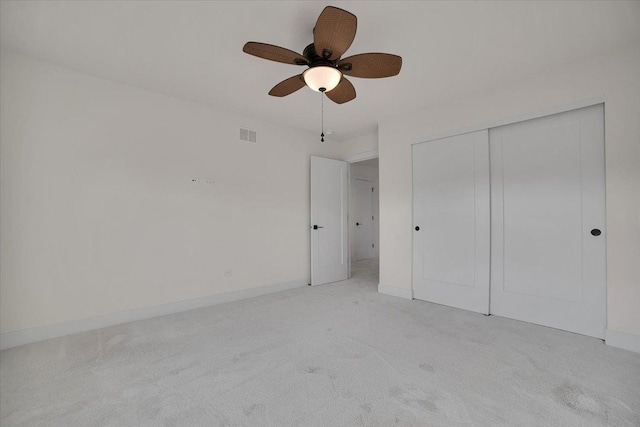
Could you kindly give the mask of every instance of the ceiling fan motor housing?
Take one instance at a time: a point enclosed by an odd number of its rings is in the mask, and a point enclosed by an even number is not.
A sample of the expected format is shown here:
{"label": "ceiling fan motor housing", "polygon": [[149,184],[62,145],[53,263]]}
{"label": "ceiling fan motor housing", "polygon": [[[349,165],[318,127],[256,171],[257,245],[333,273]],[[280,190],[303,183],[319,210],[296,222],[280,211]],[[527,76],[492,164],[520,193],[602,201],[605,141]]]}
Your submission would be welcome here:
{"label": "ceiling fan motor housing", "polygon": [[319,55],[316,51],[315,47],[313,43],[306,46],[303,52],[303,56],[309,60],[309,63],[304,65],[309,65],[310,67],[319,66],[328,66],[337,67],[339,59],[333,60],[328,59],[332,53],[330,50],[325,49],[323,55]]}

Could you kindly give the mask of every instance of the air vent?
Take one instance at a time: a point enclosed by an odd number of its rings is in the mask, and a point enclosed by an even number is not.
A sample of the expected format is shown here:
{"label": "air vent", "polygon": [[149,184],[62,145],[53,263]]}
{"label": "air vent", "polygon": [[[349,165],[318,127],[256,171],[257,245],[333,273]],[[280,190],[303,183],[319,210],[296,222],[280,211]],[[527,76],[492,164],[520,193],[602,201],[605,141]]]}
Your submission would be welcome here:
{"label": "air vent", "polygon": [[244,128],[240,128],[240,140],[248,142],[256,143],[257,141],[257,133],[256,131]]}

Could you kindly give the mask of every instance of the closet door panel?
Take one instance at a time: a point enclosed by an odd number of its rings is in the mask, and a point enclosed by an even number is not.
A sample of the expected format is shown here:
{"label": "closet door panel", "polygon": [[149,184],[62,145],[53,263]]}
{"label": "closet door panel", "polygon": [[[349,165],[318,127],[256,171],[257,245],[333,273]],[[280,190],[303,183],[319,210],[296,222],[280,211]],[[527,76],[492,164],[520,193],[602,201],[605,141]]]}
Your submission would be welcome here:
{"label": "closet door panel", "polygon": [[486,130],[413,145],[414,237],[413,284],[415,298],[487,314],[489,309],[490,201],[489,180],[488,132]]}
{"label": "closet door panel", "polygon": [[[503,316],[602,338],[606,322],[606,246],[604,228],[604,134],[602,105],[578,110],[496,128],[490,130],[492,231],[491,274],[491,313]],[[600,230],[598,237],[591,234],[592,229]]]}

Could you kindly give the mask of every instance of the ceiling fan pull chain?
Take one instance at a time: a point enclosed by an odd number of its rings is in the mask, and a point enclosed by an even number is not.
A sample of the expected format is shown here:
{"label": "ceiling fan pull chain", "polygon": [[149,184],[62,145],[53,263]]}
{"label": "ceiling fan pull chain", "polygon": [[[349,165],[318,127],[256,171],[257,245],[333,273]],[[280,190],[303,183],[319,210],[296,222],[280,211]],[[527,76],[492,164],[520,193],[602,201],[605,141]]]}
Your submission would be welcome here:
{"label": "ceiling fan pull chain", "polygon": [[324,100],[325,92],[324,88],[320,88],[321,96],[321,142],[324,142]]}

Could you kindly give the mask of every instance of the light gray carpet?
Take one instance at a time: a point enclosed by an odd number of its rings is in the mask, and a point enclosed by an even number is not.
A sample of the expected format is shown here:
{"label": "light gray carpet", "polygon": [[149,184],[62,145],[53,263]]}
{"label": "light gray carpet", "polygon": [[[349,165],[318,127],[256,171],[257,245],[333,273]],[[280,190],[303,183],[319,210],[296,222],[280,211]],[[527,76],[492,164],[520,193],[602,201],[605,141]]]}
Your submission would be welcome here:
{"label": "light gray carpet", "polygon": [[486,426],[640,426],[640,355],[606,346],[600,340],[493,316],[489,317],[419,301],[409,301],[378,294],[376,267],[371,261],[357,264],[353,280],[330,285],[307,287],[261,297],[65,337],[2,351],[0,358],[0,419],[2,426],[99,426],[106,425],[149,426],[162,425],[205,426],[228,425],[283,426],[426,425],[441,426],[475,425]]}

